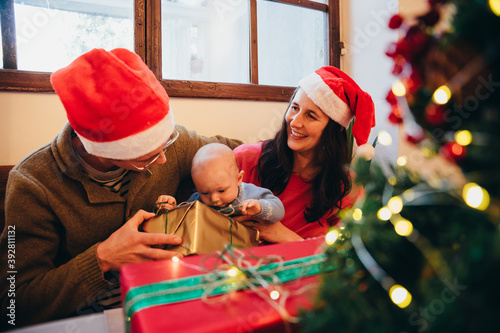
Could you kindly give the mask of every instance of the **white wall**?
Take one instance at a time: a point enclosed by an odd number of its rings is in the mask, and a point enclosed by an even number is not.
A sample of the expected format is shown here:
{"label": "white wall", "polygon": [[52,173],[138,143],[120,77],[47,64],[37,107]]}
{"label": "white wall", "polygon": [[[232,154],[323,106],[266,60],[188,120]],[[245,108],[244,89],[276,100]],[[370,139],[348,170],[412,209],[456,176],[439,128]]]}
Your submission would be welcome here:
{"label": "white wall", "polygon": [[[205,135],[214,135],[219,134],[249,142],[253,142],[271,137],[279,126],[284,112],[288,104],[284,102],[266,102],[200,99],[171,98],[171,107],[174,113],[176,122]],[[15,164],[27,154],[52,140],[62,128],[66,121],[65,111],[56,94],[50,93],[0,92],[0,165]]]}
{"label": "white wall", "polygon": [[390,146],[376,145],[374,160],[385,166],[395,163],[398,155],[398,127],[387,122],[390,111],[390,107],[385,98],[392,86],[395,77],[391,74],[392,68],[392,60],[384,54],[390,42],[397,41],[398,35],[396,31],[390,30],[387,26],[389,19],[398,12],[398,0],[352,0],[344,3],[350,7],[344,16],[348,15],[350,29],[347,30],[345,58],[349,59],[350,74],[360,87],[371,95],[375,105],[376,115],[376,126],[372,131],[368,142],[371,144],[380,131],[384,130],[390,133],[393,141]]}

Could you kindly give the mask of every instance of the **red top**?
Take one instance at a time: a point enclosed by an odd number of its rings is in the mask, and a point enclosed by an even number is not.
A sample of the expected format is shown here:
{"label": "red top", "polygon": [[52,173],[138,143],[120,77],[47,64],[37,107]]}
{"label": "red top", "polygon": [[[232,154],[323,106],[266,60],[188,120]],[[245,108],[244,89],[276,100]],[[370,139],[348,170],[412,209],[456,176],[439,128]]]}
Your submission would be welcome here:
{"label": "red top", "polygon": [[[328,231],[331,225],[325,220],[328,217],[334,214],[329,212],[318,221],[309,223],[306,220],[304,214],[305,210],[312,198],[312,183],[305,180],[293,173],[285,190],[277,197],[282,201],[285,208],[285,215],[281,221],[282,224],[303,238],[307,238],[325,235]],[[261,187],[258,177],[257,165],[262,151],[262,142],[257,143],[243,144],[234,149],[234,150],[240,169],[245,171],[243,182],[252,183]],[[347,195],[343,200],[343,208],[352,205],[352,199]],[[336,218],[332,224],[338,223],[338,218]]]}

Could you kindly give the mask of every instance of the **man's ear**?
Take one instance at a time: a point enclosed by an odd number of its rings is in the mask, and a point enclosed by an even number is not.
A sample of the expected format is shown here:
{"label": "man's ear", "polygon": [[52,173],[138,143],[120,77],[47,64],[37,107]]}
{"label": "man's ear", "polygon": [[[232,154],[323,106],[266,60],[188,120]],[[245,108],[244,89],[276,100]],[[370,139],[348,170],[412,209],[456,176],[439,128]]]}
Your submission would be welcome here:
{"label": "man's ear", "polygon": [[243,178],[244,174],[244,170],[241,170],[238,174],[238,186],[241,185]]}

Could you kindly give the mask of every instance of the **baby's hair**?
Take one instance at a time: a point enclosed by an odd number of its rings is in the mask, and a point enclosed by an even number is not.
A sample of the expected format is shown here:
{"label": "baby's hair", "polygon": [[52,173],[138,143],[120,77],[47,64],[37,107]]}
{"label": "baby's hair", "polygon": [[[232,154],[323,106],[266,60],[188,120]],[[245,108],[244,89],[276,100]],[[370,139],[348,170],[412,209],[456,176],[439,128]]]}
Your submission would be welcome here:
{"label": "baby's hair", "polygon": [[209,143],[209,144],[202,146],[197,152],[193,158],[192,163],[192,169],[215,159],[226,158],[231,159],[234,163],[235,168],[239,171],[239,167],[235,156],[233,151],[227,146],[223,144],[219,143]]}

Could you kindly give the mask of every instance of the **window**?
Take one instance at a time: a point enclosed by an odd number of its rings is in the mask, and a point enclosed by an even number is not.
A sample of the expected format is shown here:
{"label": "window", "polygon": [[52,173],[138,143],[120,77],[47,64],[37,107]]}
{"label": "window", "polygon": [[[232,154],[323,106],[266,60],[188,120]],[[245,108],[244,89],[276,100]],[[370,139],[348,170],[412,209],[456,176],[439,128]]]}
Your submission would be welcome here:
{"label": "window", "polygon": [[340,56],[338,0],[331,0],[327,3],[305,0],[111,0],[105,2],[96,0],[1,0],[0,5],[1,34],[0,65],[0,90],[35,91],[52,91],[49,80],[51,72],[66,65],[79,55],[95,47],[109,49],[122,47],[133,50],[141,56],[165,87],[170,96],[287,101],[300,78],[323,65],[339,65]]}

